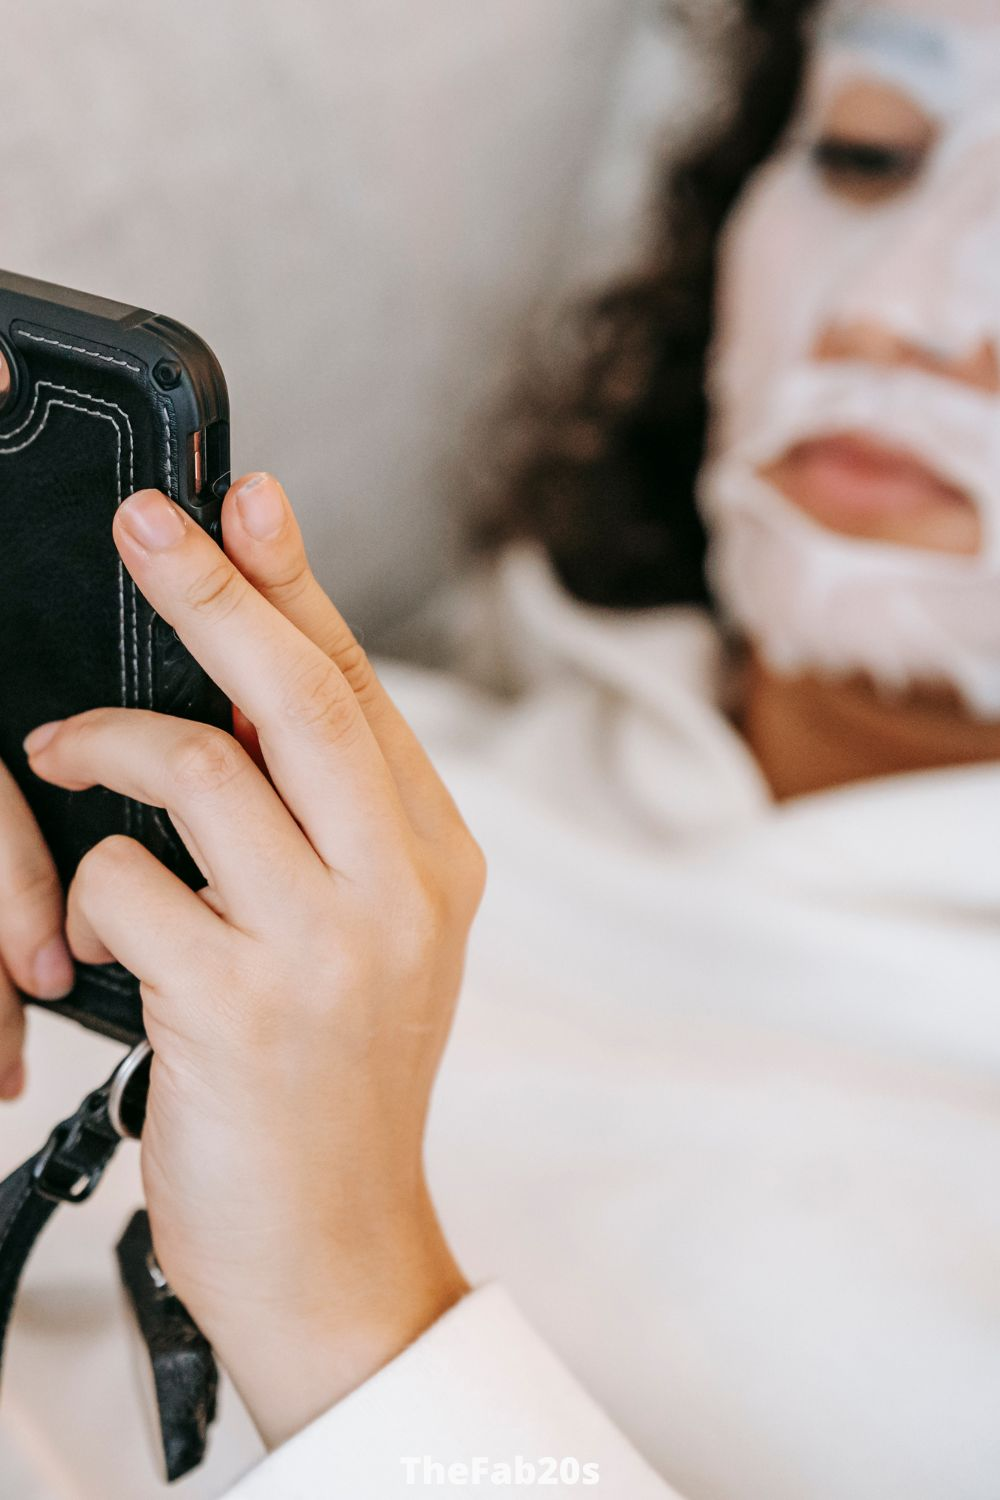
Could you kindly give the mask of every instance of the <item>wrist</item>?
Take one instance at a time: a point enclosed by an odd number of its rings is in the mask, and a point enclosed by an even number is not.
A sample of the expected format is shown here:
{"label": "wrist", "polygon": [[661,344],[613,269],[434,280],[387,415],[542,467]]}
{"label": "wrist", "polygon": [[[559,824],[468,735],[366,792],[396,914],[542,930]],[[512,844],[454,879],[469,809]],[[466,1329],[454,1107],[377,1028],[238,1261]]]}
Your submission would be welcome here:
{"label": "wrist", "polygon": [[309,1296],[259,1293],[236,1310],[221,1314],[205,1329],[268,1449],[281,1445],[375,1375],[414,1342],[470,1290],[436,1224],[436,1243],[429,1243],[424,1231],[408,1246],[396,1235],[391,1257],[370,1257],[362,1268],[331,1257],[319,1284]]}

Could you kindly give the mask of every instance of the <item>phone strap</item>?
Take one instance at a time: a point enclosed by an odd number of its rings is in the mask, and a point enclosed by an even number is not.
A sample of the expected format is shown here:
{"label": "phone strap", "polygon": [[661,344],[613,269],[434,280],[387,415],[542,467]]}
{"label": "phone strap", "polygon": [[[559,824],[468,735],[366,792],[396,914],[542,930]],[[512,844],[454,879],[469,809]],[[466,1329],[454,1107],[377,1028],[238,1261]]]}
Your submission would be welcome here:
{"label": "phone strap", "polygon": [[218,1368],[210,1345],[166,1281],[156,1259],[147,1212],[139,1210],[132,1216],[116,1248],[121,1278],[141,1340],[149,1357],[154,1397],[154,1428],[159,1431],[163,1472],[168,1482],[181,1478],[202,1463],[217,1405]]}
{"label": "phone strap", "polygon": [[[60,1204],[79,1204],[91,1197],[121,1141],[136,1133],[124,1123],[141,1125],[148,1074],[149,1045],[143,1044],[126,1058],[103,1086],[89,1094],[74,1114],[56,1126],[43,1148],[0,1184],[0,1366],[20,1280],[36,1241]],[[151,1363],[162,1446],[163,1467],[169,1481],[178,1479],[202,1462],[216,1406],[217,1368],[209,1345],[164,1280],[155,1261],[147,1214],[140,1211],[130,1222],[118,1246],[119,1265],[128,1298]]]}

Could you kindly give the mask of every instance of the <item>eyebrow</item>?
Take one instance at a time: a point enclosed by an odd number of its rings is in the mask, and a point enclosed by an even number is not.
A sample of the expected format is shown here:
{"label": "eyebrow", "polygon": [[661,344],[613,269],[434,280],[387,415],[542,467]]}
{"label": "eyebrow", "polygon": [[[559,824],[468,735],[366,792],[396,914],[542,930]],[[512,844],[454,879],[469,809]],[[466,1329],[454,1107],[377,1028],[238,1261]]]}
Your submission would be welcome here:
{"label": "eyebrow", "polygon": [[953,65],[954,57],[949,38],[937,28],[914,19],[884,13],[870,12],[840,18],[829,24],[826,35],[833,42],[883,53],[889,52],[912,63],[944,71]]}

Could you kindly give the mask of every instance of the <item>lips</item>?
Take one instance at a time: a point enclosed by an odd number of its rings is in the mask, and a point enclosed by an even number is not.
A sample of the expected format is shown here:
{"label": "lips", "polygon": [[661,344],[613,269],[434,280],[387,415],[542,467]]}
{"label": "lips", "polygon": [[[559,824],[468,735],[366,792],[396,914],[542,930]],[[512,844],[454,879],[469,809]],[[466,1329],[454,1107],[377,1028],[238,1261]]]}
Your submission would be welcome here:
{"label": "lips", "polygon": [[864,433],[839,433],[812,439],[793,446],[778,461],[762,470],[762,474],[798,506],[832,524],[908,517],[942,506],[975,509],[968,495],[912,454],[883,444]]}

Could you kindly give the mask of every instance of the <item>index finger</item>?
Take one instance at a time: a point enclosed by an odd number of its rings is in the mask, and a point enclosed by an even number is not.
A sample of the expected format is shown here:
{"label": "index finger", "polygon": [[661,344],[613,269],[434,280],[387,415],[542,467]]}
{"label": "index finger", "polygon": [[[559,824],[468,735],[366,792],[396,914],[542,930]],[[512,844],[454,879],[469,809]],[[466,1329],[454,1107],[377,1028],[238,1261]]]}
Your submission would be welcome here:
{"label": "index finger", "polygon": [[273,476],[258,472],[245,477],[230,489],[221,513],[226,551],[256,590],[336,664],[352,689],[395,780],[405,811],[416,832],[429,840],[451,834],[460,817],[455,803],[409,724],[383,686],[366,652],[311,570],[298,524],[285,492]]}
{"label": "index finger", "polygon": [[328,867],[361,875],[375,856],[387,857],[396,851],[407,826],[393,779],[351,688],[335,665],[247,582],[215,543],[172,502],[155,490],[134,494],[115,512],[114,535],[122,559],[147,599],[226,694],[257,727],[264,757],[277,789]]}

